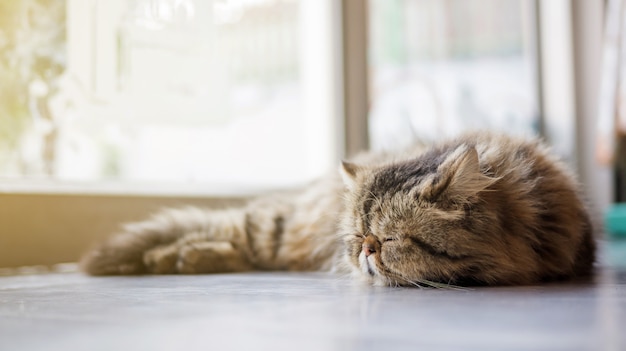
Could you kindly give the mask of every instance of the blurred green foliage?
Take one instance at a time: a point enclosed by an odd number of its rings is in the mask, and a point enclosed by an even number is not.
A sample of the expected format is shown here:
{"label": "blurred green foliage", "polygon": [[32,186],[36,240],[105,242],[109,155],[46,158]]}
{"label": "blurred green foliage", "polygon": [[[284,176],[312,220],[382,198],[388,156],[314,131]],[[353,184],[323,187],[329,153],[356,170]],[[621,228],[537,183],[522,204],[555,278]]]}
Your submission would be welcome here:
{"label": "blurred green foliage", "polygon": [[34,81],[43,82],[47,88],[45,95],[36,98],[47,100],[56,93],[58,78],[64,73],[66,53],[65,49],[66,39],[65,28],[66,8],[64,0],[0,0],[0,160],[5,159],[16,147],[20,137],[31,119],[30,117],[34,112],[31,106],[37,106],[33,102],[34,97],[29,95],[29,88]]}

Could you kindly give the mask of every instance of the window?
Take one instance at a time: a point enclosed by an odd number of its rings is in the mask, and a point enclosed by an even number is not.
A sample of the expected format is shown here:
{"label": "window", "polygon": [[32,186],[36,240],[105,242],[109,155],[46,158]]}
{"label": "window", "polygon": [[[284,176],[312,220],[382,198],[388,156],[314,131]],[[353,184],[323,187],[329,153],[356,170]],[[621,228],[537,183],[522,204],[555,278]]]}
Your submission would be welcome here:
{"label": "window", "polygon": [[[134,184],[124,191],[145,187],[154,192],[170,183],[179,193],[183,184],[197,192],[210,184],[231,184],[268,187],[285,186],[306,182],[328,171],[337,162],[335,81],[324,77],[336,76],[333,58],[333,4],[328,1],[304,0],[106,0],[76,0],[41,2],[32,0],[3,5],[12,7],[3,12],[9,20],[0,29],[10,44],[2,48],[2,82],[8,77],[22,85],[8,85],[9,93],[25,98],[1,111],[2,128],[12,137],[0,148],[0,176],[7,178],[47,179],[88,183],[110,181]],[[38,42],[45,42],[45,48],[37,47]],[[31,39],[22,43],[22,36]]]}
{"label": "window", "polygon": [[539,132],[540,125],[536,74],[534,29],[531,2],[520,0],[370,0],[370,50],[369,57],[371,93],[370,138],[373,148],[393,148],[405,145],[417,139],[424,141],[436,140],[467,130],[488,128],[523,134],[533,134]]}

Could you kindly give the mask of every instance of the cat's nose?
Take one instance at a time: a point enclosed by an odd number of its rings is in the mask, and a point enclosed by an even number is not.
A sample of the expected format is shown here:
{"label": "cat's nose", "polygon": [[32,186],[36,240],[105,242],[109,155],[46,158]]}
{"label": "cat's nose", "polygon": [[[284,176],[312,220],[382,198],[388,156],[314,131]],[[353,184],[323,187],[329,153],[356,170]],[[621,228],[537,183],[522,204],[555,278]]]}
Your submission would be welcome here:
{"label": "cat's nose", "polygon": [[366,242],[365,241],[362,245],[362,250],[364,253],[366,257],[370,256],[371,254],[376,252],[374,245]]}
{"label": "cat's nose", "polygon": [[380,247],[378,242],[375,236],[371,235],[368,235],[365,239],[362,245],[362,253],[363,251],[366,257],[367,257],[374,253],[376,253],[377,249]]}
{"label": "cat's nose", "polygon": [[362,246],[362,250],[367,258],[369,256],[373,253],[375,253],[375,249],[373,245],[368,244],[364,243]]}

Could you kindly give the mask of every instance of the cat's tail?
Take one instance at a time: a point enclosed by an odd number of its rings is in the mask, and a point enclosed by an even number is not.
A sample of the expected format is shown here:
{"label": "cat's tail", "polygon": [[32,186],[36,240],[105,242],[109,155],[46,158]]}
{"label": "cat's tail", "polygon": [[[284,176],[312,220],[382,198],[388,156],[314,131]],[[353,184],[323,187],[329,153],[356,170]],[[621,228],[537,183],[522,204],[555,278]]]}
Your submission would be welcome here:
{"label": "cat's tail", "polygon": [[144,253],[156,247],[172,243],[187,233],[204,230],[210,225],[206,210],[198,208],[186,208],[182,209],[166,209],[152,216],[148,220],[124,225],[120,233],[113,236],[89,251],[83,256],[80,262],[80,266],[83,271],[91,275],[133,275],[150,273],[144,259]]}

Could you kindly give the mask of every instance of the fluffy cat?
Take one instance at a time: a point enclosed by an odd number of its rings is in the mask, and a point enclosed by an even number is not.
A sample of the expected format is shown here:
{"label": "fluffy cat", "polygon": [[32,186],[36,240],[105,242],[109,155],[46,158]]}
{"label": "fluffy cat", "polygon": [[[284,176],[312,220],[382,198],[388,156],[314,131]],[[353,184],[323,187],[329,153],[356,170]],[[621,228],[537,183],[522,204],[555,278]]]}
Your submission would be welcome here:
{"label": "fluffy cat", "polygon": [[395,154],[364,154],[342,164],[340,175],[332,175],[313,184],[301,191],[257,198],[242,208],[219,210],[192,208],[164,210],[146,221],[126,225],[121,232],[86,254],[81,261],[81,268],[91,275],[201,273],[235,272],[255,270],[347,270],[375,285],[497,285],[528,284],[586,276],[591,273],[595,254],[595,247],[590,219],[573,176],[540,142],[487,133],[473,133],[423,150],[416,148]]}

